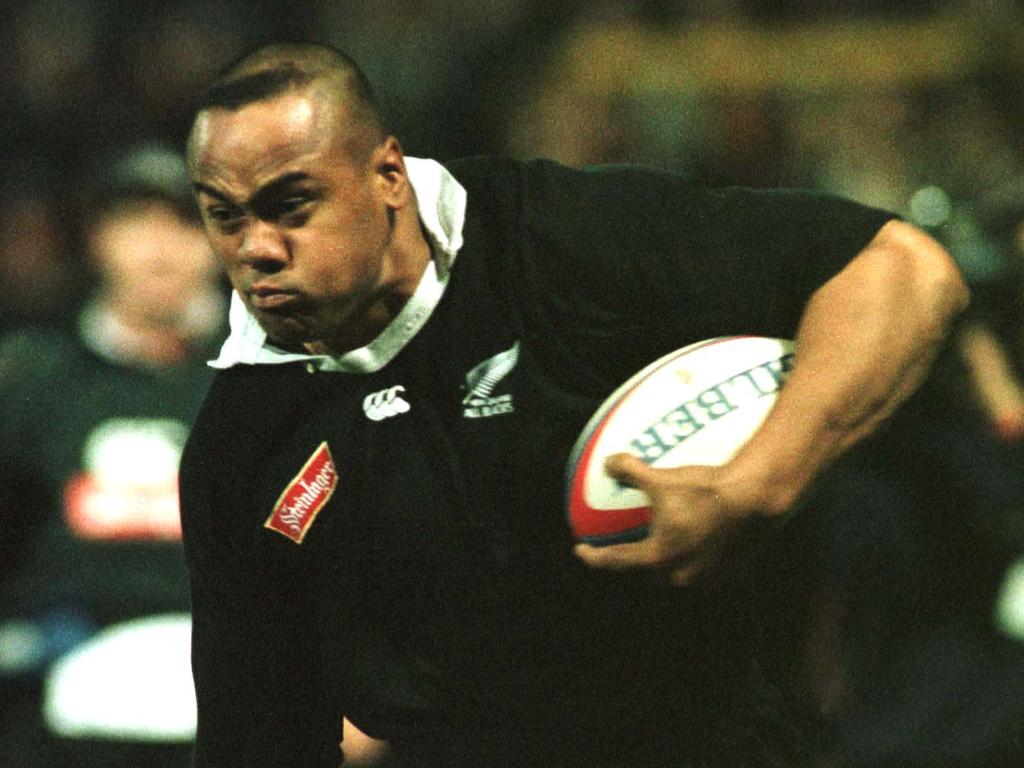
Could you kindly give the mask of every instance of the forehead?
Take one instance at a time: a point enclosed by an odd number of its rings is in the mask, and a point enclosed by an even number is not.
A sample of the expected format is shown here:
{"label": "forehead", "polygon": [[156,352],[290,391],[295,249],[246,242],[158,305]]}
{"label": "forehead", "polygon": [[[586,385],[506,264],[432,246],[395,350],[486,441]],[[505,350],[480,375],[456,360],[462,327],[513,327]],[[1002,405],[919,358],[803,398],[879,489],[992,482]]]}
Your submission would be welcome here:
{"label": "forehead", "polygon": [[237,109],[215,108],[204,111],[197,118],[193,128],[190,145],[190,172],[194,181],[249,188],[258,186],[269,179],[291,170],[308,169],[335,145],[335,121],[327,104],[320,99],[301,93],[289,93],[274,98],[242,106]]}

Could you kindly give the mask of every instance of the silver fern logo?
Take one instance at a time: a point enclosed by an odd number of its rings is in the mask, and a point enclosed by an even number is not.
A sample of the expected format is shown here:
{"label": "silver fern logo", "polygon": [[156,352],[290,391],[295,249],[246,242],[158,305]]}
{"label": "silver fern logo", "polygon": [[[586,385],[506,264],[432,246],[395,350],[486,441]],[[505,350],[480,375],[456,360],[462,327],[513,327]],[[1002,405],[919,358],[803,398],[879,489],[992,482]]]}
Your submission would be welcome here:
{"label": "silver fern logo", "polygon": [[481,418],[514,412],[511,394],[493,395],[493,389],[514,369],[519,357],[519,342],[517,341],[511,348],[499,353],[477,365],[466,374],[465,381],[466,395],[463,400],[463,415],[467,418]]}

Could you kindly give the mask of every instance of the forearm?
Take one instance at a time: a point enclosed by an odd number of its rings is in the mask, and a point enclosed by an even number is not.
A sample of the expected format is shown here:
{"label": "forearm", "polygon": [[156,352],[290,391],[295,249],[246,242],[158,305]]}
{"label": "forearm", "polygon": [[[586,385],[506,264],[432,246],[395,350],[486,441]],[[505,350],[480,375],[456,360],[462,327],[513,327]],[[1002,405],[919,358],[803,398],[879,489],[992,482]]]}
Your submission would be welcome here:
{"label": "forearm", "polygon": [[992,332],[983,324],[975,322],[965,327],[957,336],[957,348],[967,367],[973,389],[985,413],[993,422],[997,422],[1002,415],[1009,411],[1019,411],[1024,401],[1021,385],[1014,372],[1008,353]]}
{"label": "forearm", "polygon": [[818,289],[807,304],[796,337],[795,366],[763,426],[731,461],[721,467],[697,466],[657,469],[628,454],[616,454],[606,466],[615,479],[644,491],[652,502],[650,534],[642,541],[603,547],[578,546],[575,554],[592,567],[619,570],[646,568],[661,572],[675,585],[687,585],[725,556],[738,552],[749,538],[758,536],[757,518],[779,516],[790,509],[819,474],[850,447],[871,433],[919,387],[950,331],[954,319],[968,302],[967,288],[947,253],[932,239],[905,224],[890,221],[842,271]]}
{"label": "forearm", "polygon": [[948,255],[934,240],[905,224],[890,221],[849,265],[812,295],[797,333],[796,366],[765,424],[730,464],[722,468],[722,487],[745,497],[740,504],[770,514],[787,511],[823,468],[874,430],[918,388],[947,336],[954,318],[968,303],[967,289]]}

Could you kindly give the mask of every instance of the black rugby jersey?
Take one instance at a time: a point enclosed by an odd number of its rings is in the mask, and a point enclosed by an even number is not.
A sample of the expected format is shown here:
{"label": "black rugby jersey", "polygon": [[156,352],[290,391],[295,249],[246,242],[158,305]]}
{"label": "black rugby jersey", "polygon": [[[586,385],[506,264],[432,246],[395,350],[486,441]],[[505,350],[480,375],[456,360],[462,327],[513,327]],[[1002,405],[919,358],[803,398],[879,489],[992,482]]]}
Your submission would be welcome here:
{"label": "black rugby jersey", "polygon": [[6,531],[3,562],[9,570],[0,588],[0,617],[30,618],[66,609],[98,628],[144,616],[188,609],[188,585],[181,548],[177,482],[178,458],[212,375],[203,361],[205,350],[186,362],[158,370],[116,362],[97,353],[77,336],[47,329],[26,329],[8,335],[0,346],[0,506]]}
{"label": "black rugby jersey", "polygon": [[206,348],[177,365],[152,369],[112,358],[112,345],[98,342],[86,322],[78,335],[42,328],[13,331],[0,342],[0,518],[3,524],[0,564],[0,764],[33,768],[93,761],[105,765],[127,765],[144,750],[150,765],[181,765],[190,754],[191,716],[187,667],[181,687],[156,670],[140,679],[128,670],[151,669],[146,659],[160,657],[165,673],[188,658],[187,636],[176,631],[189,617],[189,584],[182,547],[178,495],[178,459],[211,377]]}
{"label": "black rugby jersey", "polygon": [[672,173],[626,167],[573,170],[554,164],[477,158],[447,164],[469,193],[464,238],[445,293],[426,323],[390,363],[372,373],[309,372],[303,364],[237,365],[218,372],[185,452],[182,473],[183,524],[193,587],[194,660],[199,706],[197,766],[335,766],[342,713],[364,730],[430,765],[585,765],[627,754],[645,765],[762,764],[787,752],[769,684],[759,680],[760,634],[748,578],[683,590],[654,585],[645,577],[592,572],[573,557],[564,508],[564,470],[570,447],[591,413],[620,382],[657,356],[703,338],[734,334],[792,337],[809,294],[858,252],[890,216],[844,201],[809,193],[698,189]]}

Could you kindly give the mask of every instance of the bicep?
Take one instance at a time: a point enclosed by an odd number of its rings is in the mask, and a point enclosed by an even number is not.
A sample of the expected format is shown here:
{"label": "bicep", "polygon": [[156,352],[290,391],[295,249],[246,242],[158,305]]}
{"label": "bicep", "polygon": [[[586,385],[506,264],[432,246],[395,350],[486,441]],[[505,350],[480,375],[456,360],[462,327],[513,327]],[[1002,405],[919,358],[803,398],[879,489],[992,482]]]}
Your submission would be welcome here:
{"label": "bicep", "polygon": [[[868,244],[837,274],[812,295],[808,310],[824,305],[823,325],[830,329],[834,342],[843,342],[833,336],[847,328],[842,321],[848,317],[850,330],[863,336],[866,330],[874,330],[880,336],[872,341],[880,345],[913,343],[917,340],[940,341],[948,335],[950,319],[964,309],[968,300],[968,291],[959,271],[944,248],[928,235],[904,222],[893,220],[882,226]],[[809,324],[805,313],[804,326]]]}

